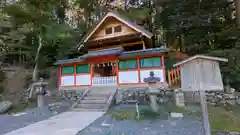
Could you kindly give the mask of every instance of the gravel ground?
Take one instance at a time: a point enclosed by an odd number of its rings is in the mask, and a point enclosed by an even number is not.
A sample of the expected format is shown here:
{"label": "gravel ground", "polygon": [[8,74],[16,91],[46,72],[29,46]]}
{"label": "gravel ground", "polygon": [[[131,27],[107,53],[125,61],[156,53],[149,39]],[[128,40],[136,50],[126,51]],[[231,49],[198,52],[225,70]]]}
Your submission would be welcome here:
{"label": "gravel ground", "polygon": [[58,105],[52,109],[49,109],[49,106],[48,106],[41,108],[36,108],[27,110],[23,112],[24,114],[19,116],[5,115],[0,115],[0,135],[10,132],[34,123],[44,120],[53,116],[61,113],[67,111],[68,107],[69,109],[70,104],[61,104],[63,105]]}
{"label": "gravel ground", "polygon": [[[193,118],[183,118],[175,119],[171,118],[167,120],[144,121],[136,122],[138,121],[129,120],[117,121],[112,119],[111,116],[105,115],[97,120],[89,126],[83,130],[76,135],[194,135],[203,135],[203,129],[201,121]],[[0,115],[0,135],[2,135],[6,133],[26,126],[30,124],[44,120],[57,114],[64,112],[68,109],[70,104],[69,105],[65,105],[54,108],[54,111],[48,107],[31,109],[25,111],[25,114],[18,116],[4,115]],[[132,107],[131,105],[124,106],[120,105],[122,106],[117,106],[111,109],[116,110],[124,108]],[[105,125],[102,124],[105,123]]]}
{"label": "gravel ground", "polygon": [[[204,134],[203,130],[203,126],[201,121],[199,119],[191,117],[177,118],[169,118],[166,120],[156,120],[152,121],[148,120],[144,121],[124,120],[120,121],[114,120],[110,117],[112,116],[105,115],[97,120],[89,126],[82,131],[77,134],[78,135],[202,135]],[[130,108],[133,106],[126,105],[122,106],[121,104],[120,106],[113,107],[112,110],[117,110],[123,108]],[[101,124],[104,123],[106,124]]]}
{"label": "gravel ground", "polygon": [[[202,124],[200,121],[191,119],[174,119],[164,120],[148,121],[144,121],[138,122],[129,120],[119,121],[115,121],[110,118],[110,116],[103,116],[88,127],[86,128],[82,131],[77,134],[78,135],[203,135],[203,129]],[[101,125],[103,122],[109,124],[111,124],[106,126]]]}

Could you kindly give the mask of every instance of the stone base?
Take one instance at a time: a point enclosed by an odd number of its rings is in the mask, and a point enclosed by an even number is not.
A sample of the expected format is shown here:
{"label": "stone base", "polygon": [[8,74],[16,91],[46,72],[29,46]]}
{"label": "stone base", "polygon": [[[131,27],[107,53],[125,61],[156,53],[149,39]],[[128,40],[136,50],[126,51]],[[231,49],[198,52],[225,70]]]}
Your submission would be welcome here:
{"label": "stone base", "polygon": [[216,92],[209,92],[206,94],[207,100],[208,102],[214,104],[230,105],[236,105],[237,101],[239,100],[237,96],[236,97],[234,93],[230,93]]}
{"label": "stone base", "polygon": [[[149,94],[148,93],[148,87],[133,87],[129,88],[119,88],[116,97],[116,104],[123,103],[132,103],[127,101],[132,101],[136,100],[140,103],[138,104],[149,104],[150,102]],[[169,90],[160,90],[159,88],[157,95],[157,99],[158,103],[163,103],[172,102],[173,92]]]}
{"label": "stone base", "polygon": [[58,94],[59,98],[61,98],[62,100],[66,100],[77,101],[80,97],[81,99],[81,97],[84,92],[85,91],[77,90],[59,90]]}

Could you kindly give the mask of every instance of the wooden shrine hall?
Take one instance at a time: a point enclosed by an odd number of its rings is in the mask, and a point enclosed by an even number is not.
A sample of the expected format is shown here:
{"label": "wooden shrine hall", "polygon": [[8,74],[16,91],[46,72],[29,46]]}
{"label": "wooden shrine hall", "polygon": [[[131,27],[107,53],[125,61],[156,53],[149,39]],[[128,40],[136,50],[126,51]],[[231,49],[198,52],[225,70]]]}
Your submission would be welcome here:
{"label": "wooden shrine hall", "polygon": [[87,53],[77,58],[64,60],[59,60],[54,64],[59,66],[59,87],[71,87],[102,86],[110,86],[133,85],[144,84],[143,79],[149,76],[149,72],[153,71],[157,77],[160,77],[162,83],[165,82],[170,84],[175,83],[180,79],[179,68],[173,69],[169,58],[170,54],[175,54],[170,56],[177,59],[183,59],[185,56],[181,52],[169,53],[174,52],[164,47],[158,48],[154,48],[152,38],[153,34],[141,26],[125,18],[125,17],[114,12],[109,12],[86,34],[83,40],[84,49],[86,49]]}

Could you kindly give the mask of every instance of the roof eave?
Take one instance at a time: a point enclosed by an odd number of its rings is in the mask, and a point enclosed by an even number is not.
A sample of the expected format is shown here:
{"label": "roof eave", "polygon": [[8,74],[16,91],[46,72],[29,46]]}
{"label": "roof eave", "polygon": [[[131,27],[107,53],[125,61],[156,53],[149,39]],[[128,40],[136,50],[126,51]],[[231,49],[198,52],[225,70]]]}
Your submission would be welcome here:
{"label": "roof eave", "polygon": [[202,59],[206,59],[214,61],[228,62],[228,59],[224,58],[216,57],[207,56],[203,55],[196,55],[194,56],[189,58],[175,64],[174,63],[174,67],[176,67],[184,64],[195,59],[202,58]]}

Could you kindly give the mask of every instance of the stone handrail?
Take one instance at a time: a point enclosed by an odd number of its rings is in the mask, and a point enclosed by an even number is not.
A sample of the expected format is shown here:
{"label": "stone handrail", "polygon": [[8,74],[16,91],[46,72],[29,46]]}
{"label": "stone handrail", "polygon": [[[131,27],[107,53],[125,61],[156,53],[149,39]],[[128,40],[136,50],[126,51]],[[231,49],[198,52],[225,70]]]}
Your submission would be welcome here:
{"label": "stone handrail", "polygon": [[117,93],[115,89],[114,93],[111,93],[111,95],[108,100],[107,104],[104,108],[104,111],[107,111],[111,104],[112,100],[115,96]]}
{"label": "stone handrail", "polygon": [[91,89],[92,88],[87,88],[89,89],[86,89],[82,95],[70,108],[73,109],[85,96]]}

